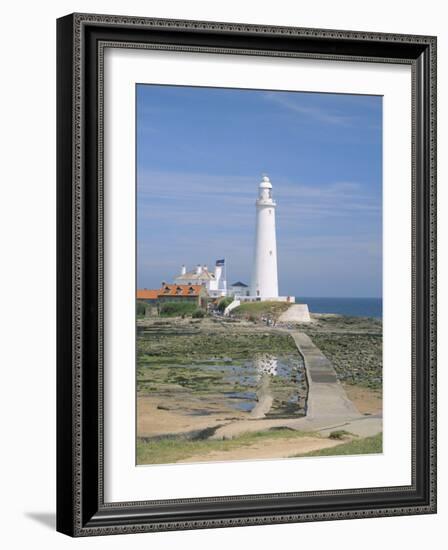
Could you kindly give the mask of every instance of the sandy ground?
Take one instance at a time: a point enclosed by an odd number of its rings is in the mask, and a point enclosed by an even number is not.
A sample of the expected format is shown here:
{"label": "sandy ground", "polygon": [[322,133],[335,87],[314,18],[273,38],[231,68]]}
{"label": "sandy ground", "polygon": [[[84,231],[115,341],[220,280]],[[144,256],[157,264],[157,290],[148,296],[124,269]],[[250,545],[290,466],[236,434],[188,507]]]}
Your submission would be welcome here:
{"label": "sandy ground", "polygon": [[[172,400],[164,401],[162,397],[139,396],[137,407],[137,432],[139,437],[151,437],[166,434],[177,434],[219,426],[237,420],[248,420],[247,413],[240,412],[233,409],[225,409],[217,404],[214,410],[210,405],[209,414],[201,414],[201,402],[184,396],[180,397],[177,403]],[[380,415],[382,411],[382,392],[348,384],[343,384],[348,397],[354,404],[361,414],[372,415]],[[257,429],[266,429],[270,427],[285,424],[285,421],[261,419],[256,421]],[[166,406],[169,410],[157,408]],[[250,424],[254,423],[253,419]]]}
{"label": "sandy ground", "polygon": [[325,448],[333,447],[342,443],[344,441],[311,437],[303,437],[295,439],[284,439],[266,440],[262,442],[226,451],[213,451],[207,454],[195,455],[179,461],[180,462],[197,462],[243,460],[266,459],[286,458]]}
{"label": "sandy ground", "polygon": [[378,415],[382,413],[382,394],[380,390],[372,390],[358,386],[349,384],[342,384],[349,399],[350,399],[361,414]]}
{"label": "sandy ground", "polygon": [[[166,434],[176,434],[214,427],[236,420],[247,418],[247,414],[231,409],[225,409],[218,405],[214,406],[207,403],[208,414],[201,414],[201,400],[196,400],[183,396],[176,401],[171,399],[166,401],[160,397],[138,396],[137,401],[137,433],[139,437],[151,437]],[[170,410],[163,409],[158,407],[166,407]]]}

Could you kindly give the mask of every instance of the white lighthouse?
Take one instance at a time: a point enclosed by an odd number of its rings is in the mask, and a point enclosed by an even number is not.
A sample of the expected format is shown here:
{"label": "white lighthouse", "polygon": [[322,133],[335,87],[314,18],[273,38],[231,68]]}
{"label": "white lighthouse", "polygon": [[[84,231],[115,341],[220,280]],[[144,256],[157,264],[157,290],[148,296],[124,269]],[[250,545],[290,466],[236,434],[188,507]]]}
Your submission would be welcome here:
{"label": "white lighthouse", "polygon": [[276,204],[272,197],[272,185],[268,176],[264,175],[259,186],[259,193],[256,202],[256,228],[253,270],[251,286],[251,296],[261,300],[278,299],[277,247],[276,242],[276,233],[275,214]]}

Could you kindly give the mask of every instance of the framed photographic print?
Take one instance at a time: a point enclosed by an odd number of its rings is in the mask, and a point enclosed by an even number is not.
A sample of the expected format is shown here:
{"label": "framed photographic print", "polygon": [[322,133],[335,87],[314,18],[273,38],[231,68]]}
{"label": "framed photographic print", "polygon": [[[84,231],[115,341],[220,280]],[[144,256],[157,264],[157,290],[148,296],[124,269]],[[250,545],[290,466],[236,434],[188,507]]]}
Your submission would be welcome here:
{"label": "framed photographic print", "polygon": [[57,530],[77,536],[432,513],[436,512],[436,279],[436,37],[81,14],[58,19],[58,446]]}

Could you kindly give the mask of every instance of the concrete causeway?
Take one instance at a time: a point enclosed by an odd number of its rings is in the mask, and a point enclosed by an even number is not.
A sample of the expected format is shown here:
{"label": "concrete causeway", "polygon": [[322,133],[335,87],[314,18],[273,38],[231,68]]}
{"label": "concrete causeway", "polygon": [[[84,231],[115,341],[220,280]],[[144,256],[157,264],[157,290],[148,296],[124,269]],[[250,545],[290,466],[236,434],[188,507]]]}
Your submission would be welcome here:
{"label": "concrete causeway", "polygon": [[230,439],[243,433],[282,427],[303,431],[318,432],[328,436],[332,431],[345,430],[361,437],[365,437],[375,435],[382,431],[382,416],[362,415],[348,398],[344,389],[338,380],[333,365],[314,344],[309,336],[299,331],[288,331],[293,338],[299,351],[303,355],[308,384],[307,413],[305,417],[294,419],[271,419],[261,418],[231,422],[217,429],[210,439]]}
{"label": "concrete causeway", "polygon": [[289,307],[286,311],[281,314],[278,320],[279,323],[307,323],[311,322],[311,319],[308,307],[306,304],[294,304]]}
{"label": "concrete causeway", "polygon": [[345,391],[337,378],[336,372],[332,364],[314,344],[308,335],[300,332],[292,332],[291,334],[301,355],[303,356],[306,370],[309,389],[307,403],[307,417],[309,420],[321,418],[332,418],[333,420],[354,416],[359,418],[360,414],[352,403],[348,398]]}

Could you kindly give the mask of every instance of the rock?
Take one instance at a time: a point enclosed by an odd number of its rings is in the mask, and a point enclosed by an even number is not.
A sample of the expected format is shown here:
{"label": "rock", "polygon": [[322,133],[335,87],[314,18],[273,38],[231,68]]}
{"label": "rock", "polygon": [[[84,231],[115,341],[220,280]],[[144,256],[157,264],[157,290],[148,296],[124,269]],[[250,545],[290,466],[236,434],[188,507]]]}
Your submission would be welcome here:
{"label": "rock", "polygon": [[158,404],[156,408],[160,410],[168,410],[166,411],[173,410],[174,410],[178,407],[166,404]]}

